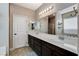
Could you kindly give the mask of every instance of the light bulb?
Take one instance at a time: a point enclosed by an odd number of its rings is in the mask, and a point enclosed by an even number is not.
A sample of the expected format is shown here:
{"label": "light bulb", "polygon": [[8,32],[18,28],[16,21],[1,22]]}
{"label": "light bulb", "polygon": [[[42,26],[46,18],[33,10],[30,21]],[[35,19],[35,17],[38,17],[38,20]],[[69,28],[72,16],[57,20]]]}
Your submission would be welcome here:
{"label": "light bulb", "polygon": [[48,11],[49,9],[50,8],[45,9]]}
{"label": "light bulb", "polygon": [[46,10],[43,11],[46,12]]}
{"label": "light bulb", "polygon": [[49,9],[52,9],[52,6],[50,6]]}

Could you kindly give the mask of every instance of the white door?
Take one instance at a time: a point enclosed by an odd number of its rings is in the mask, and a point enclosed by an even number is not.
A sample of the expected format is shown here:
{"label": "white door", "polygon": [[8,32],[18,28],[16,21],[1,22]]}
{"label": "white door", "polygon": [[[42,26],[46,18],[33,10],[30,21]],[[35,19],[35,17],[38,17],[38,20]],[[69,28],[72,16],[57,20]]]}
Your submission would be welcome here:
{"label": "white door", "polygon": [[28,28],[28,18],[26,16],[20,15],[15,15],[14,13],[13,18],[13,46],[14,50],[16,48],[18,48],[28,45],[27,41],[28,42],[27,36]]}

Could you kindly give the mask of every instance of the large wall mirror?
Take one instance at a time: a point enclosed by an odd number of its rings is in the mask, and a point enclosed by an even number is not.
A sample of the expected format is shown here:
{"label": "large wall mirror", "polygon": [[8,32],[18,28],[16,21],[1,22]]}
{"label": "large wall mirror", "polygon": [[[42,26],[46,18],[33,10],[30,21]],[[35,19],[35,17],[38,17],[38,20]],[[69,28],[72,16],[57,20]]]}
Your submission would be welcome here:
{"label": "large wall mirror", "polygon": [[77,20],[78,22],[77,17],[77,16],[75,12],[73,11],[70,12],[62,14],[63,27],[63,33],[64,35],[73,36],[77,36],[78,27]]}
{"label": "large wall mirror", "polygon": [[31,26],[30,24],[31,30],[33,30],[40,31],[41,27],[41,24],[39,20],[35,21],[32,21],[30,22]]}

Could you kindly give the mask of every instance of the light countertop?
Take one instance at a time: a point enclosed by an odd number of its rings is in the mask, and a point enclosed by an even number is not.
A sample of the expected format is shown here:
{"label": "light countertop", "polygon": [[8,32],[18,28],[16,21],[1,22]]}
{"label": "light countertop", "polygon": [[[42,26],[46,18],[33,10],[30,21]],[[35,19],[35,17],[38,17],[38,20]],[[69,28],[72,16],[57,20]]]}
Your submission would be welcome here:
{"label": "light countertop", "polygon": [[[77,51],[77,44],[73,45],[74,44],[70,44],[65,42],[67,40],[60,40],[58,35],[52,35],[44,33],[33,31],[31,31],[27,34],[29,34],[42,40],[52,44],[62,48],[75,53],[78,54]],[[76,41],[76,43],[77,43],[77,42]]]}

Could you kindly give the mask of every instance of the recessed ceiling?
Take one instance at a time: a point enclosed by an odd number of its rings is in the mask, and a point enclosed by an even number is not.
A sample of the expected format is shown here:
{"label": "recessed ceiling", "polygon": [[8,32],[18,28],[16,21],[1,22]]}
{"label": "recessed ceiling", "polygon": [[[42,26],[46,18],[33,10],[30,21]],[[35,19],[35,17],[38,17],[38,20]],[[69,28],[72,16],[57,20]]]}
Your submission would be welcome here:
{"label": "recessed ceiling", "polygon": [[17,5],[27,8],[34,10],[34,11],[40,7],[43,3],[16,3]]}

